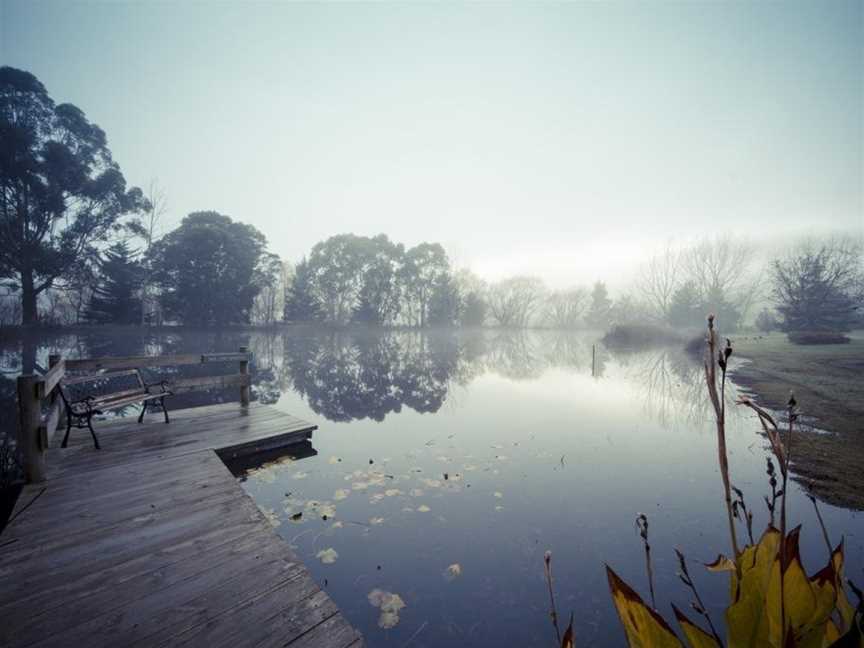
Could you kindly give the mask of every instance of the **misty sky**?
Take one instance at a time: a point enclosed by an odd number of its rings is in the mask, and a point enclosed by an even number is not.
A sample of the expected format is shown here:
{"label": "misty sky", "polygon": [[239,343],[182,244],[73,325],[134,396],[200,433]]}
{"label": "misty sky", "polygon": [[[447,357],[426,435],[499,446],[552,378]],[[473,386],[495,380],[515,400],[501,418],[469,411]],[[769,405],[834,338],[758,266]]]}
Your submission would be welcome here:
{"label": "misty sky", "polygon": [[213,209],[258,226],[283,258],[296,261],[317,241],[335,233],[386,234],[400,242],[441,241],[458,262],[489,278],[529,271],[557,286],[603,278],[611,282],[671,236],[683,239],[726,230],[763,238],[829,228],[864,231],[864,2],[763,3],[467,4],[444,3],[308,4],[231,2],[135,3],[24,2],[0,0],[0,63],[33,71],[57,102],[73,102],[107,132],[111,149],[130,183],[144,186],[156,176],[167,193],[173,223],[192,210]]}

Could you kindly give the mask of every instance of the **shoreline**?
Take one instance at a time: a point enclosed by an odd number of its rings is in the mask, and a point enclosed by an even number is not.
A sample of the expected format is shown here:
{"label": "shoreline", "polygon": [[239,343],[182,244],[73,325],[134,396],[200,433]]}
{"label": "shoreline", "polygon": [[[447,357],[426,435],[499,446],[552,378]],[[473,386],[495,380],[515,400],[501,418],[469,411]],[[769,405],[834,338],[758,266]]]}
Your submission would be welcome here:
{"label": "shoreline", "polygon": [[864,511],[864,385],[861,379],[864,368],[864,334],[857,332],[850,344],[801,346],[790,343],[783,334],[776,333],[765,336],[742,336],[732,341],[737,358],[750,360],[730,369],[730,378],[736,385],[753,394],[756,401],[774,411],[784,412],[791,390],[798,401],[803,425],[793,437],[792,478],[819,499],[833,505]]}

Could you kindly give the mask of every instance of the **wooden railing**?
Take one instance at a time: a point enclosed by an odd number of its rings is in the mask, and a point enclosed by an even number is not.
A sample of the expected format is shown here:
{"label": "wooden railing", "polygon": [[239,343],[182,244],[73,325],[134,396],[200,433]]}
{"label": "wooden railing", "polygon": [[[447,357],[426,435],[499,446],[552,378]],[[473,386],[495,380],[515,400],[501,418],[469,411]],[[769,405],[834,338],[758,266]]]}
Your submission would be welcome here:
{"label": "wooden railing", "polygon": [[18,411],[19,419],[17,443],[22,455],[25,477],[28,482],[40,482],[45,480],[45,453],[58,426],[63,413],[62,402],[57,392],[58,385],[68,372],[97,372],[135,368],[193,365],[221,362],[238,362],[239,370],[237,374],[177,378],[169,381],[171,392],[180,393],[202,389],[239,387],[240,406],[248,406],[250,401],[249,353],[246,347],[241,347],[238,352],[149,356],[106,357],[82,359],[65,359],[58,355],[49,356],[49,370],[43,375],[21,375],[17,380]]}

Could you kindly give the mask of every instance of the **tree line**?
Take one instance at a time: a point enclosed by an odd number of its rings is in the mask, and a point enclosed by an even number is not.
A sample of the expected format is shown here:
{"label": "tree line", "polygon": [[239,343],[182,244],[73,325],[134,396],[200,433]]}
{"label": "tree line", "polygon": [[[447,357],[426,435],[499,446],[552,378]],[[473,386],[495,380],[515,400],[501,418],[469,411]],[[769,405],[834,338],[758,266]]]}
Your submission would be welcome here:
{"label": "tree line", "polygon": [[[702,327],[706,313],[714,313],[726,331],[733,331],[750,322],[764,332],[779,330],[789,333],[842,333],[864,325],[864,238],[860,234],[849,236],[829,236],[805,238],[772,253],[742,239],[728,236],[704,240],[693,245],[676,248],[670,244],[644,264],[634,287],[644,319],[681,328]],[[753,311],[761,304],[761,309],[755,316]]]}
{"label": "tree line", "polygon": [[108,148],[106,134],[73,104],[56,104],[35,75],[10,67],[0,67],[0,288],[0,323],[100,324],[272,325],[279,321],[426,328],[436,326],[472,326],[576,328],[605,328],[614,323],[653,321],[677,327],[701,327],[706,313],[714,312],[728,332],[752,320],[755,305],[767,304],[754,320],[760,328],[793,331],[845,331],[861,323],[864,296],[861,240],[848,238],[806,242],[765,263],[753,244],[731,237],[708,239],[679,249],[669,245],[642,267],[633,288],[613,301],[604,283],[551,291],[535,276],[514,276],[489,284],[465,269],[455,269],[441,244],[427,241],[409,248],[382,235],[370,237],[342,233],[320,242],[293,268],[267,249],[267,238],[257,229],[213,210],[193,212],[168,234],[161,232],[167,201],[155,182],[145,192],[128,184]]}

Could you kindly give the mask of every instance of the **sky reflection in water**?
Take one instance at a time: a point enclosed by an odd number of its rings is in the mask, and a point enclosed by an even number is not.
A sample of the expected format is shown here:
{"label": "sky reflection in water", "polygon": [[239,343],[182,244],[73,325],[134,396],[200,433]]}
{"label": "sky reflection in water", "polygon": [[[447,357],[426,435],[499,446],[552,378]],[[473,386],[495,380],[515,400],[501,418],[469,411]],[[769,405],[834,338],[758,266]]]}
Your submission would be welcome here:
{"label": "sky reflection in water", "polygon": [[[291,334],[250,332],[97,332],[22,341],[3,340],[0,400],[14,398],[14,376],[24,363],[46,364],[48,353],[61,352],[67,357],[229,351],[245,344],[253,350],[253,397],[319,425],[310,445],[294,451],[297,461],[279,457],[245,475],[243,485],[371,646],[553,646],[554,640],[543,573],[543,553],[551,549],[560,615],[575,612],[577,646],[620,646],[624,639],[609,596],[603,566],[605,561],[642,593],[647,592],[643,551],[633,522],[638,511],[649,515],[659,609],[668,613],[670,600],[686,609],[688,599],[675,574],[674,546],[683,549],[703,598],[719,621],[726,596],[725,580],[695,565],[728,550],[716,445],[699,367],[675,349],[615,355],[597,345],[596,377],[592,377],[591,348],[597,339],[587,334],[527,333],[329,333],[295,330]],[[756,433],[756,420],[731,406],[728,436],[733,483],[743,490],[760,530],[766,519],[762,497],[767,490],[764,443]],[[857,513],[820,505],[834,543],[845,533],[849,577],[862,579],[864,524]],[[807,570],[814,572],[827,558],[812,506],[793,484],[790,520],[804,523],[802,553]],[[237,398],[230,391],[177,397],[174,408]]]}
{"label": "sky reflection in water", "polygon": [[[623,640],[608,593],[603,565],[606,561],[637,588],[646,591],[643,556],[633,522],[637,511],[649,515],[660,609],[669,610],[670,600],[686,607],[688,597],[675,576],[674,546],[680,547],[691,560],[709,561],[727,549],[715,436],[707,418],[699,368],[674,349],[615,356],[601,350],[602,376],[591,377],[591,338],[545,334],[486,335],[473,339],[397,334],[386,336],[340,336],[288,341],[307,353],[276,406],[320,424],[312,443],[318,456],[272,462],[250,473],[244,485],[371,645],[411,646],[555,645],[542,569],[544,551],[551,548],[561,616],[575,612],[579,645],[623,645]],[[753,418],[732,409],[729,437],[733,478],[763,522],[761,497],[767,488],[764,449]],[[835,541],[846,532],[850,575],[861,572],[863,523],[854,513],[821,506]],[[826,558],[812,507],[795,486],[790,518],[806,523],[802,547],[806,565],[814,572]],[[697,582],[716,619],[722,618],[725,582],[695,567]],[[390,595],[398,597],[389,612],[375,603]]]}

